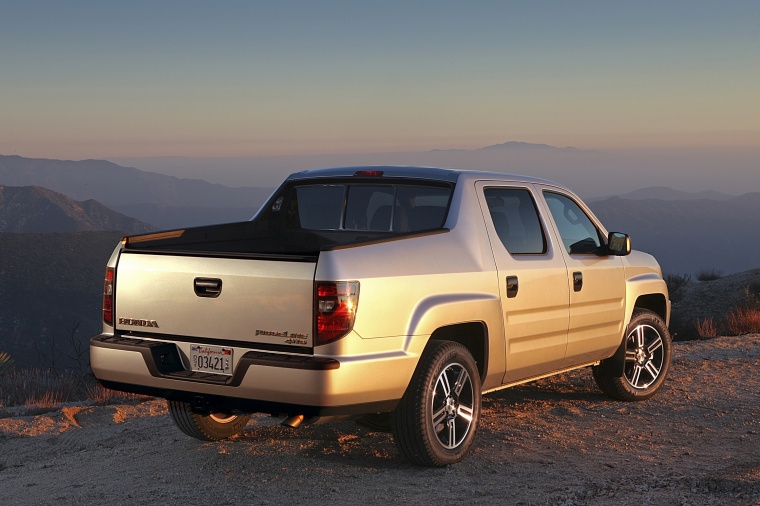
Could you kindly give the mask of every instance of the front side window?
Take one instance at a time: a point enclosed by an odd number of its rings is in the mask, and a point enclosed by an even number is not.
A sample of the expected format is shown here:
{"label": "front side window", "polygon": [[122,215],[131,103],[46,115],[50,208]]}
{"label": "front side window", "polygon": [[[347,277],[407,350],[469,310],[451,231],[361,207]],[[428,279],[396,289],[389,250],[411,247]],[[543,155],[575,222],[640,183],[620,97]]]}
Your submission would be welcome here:
{"label": "front side window", "polygon": [[483,191],[494,227],[501,241],[509,253],[513,255],[530,254],[544,254],[547,250],[544,232],[534,201],[529,190],[525,189],[505,188],[488,188]]}
{"label": "front side window", "polygon": [[280,212],[280,205],[285,215],[285,225],[289,228],[308,230],[336,230],[404,233],[438,229],[443,226],[451,196],[451,187],[393,184],[358,184],[305,184],[292,187],[286,195],[276,201],[271,210],[274,214]]}
{"label": "front side window", "polygon": [[570,254],[596,254],[603,243],[602,235],[590,219],[575,201],[564,195],[546,191],[544,195],[566,251]]}

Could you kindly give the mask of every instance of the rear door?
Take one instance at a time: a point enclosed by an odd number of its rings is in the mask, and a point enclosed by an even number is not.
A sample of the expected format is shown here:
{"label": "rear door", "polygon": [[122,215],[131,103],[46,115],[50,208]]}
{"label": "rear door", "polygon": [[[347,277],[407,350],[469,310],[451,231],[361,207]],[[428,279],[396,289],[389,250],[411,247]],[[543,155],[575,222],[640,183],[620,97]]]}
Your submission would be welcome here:
{"label": "rear door", "polygon": [[506,349],[506,372],[503,383],[513,383],[560,369],[565,356],[569,318],[569,291],[566,266],[561,252],[553,244],[546,232],[546,227],[537,210],[535,195],[531,185],[480,182],[477,187],[497,268],[505,327]]}

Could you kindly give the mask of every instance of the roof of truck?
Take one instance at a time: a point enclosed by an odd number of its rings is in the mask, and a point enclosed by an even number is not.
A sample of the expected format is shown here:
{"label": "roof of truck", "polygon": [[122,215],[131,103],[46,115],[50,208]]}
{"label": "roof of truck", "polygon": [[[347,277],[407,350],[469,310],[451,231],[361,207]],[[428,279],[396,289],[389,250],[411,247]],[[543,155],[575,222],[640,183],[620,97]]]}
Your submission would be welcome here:
{"label": "roof of truck", "polygon": [[321,178],[348,177],[354,176],[361,177],[376,177],[426,179],[438,181],[456,182],[463,176],[469,179],[482,180],[515,181],[547,184],[563,186],[548,180],[533,177],[495,172],[475,171],[431,167],[409,166],[353,166],[349,167],[326,168],[301,171],[290,175],[287,180],[295,180]]}

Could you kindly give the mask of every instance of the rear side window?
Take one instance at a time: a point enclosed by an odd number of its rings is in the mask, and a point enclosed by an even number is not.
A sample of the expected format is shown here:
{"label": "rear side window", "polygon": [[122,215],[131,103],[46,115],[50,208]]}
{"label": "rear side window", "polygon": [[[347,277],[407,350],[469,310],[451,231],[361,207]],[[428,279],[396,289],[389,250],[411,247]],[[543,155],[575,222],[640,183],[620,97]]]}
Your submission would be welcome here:
{"label": "rear side window", "polygon": [[304,186],[295,188],[294,208],[290,210],[291,225],[295,225],[299,228],[308,229],[321,229],[330,230],[340,228],[345,188],[339,185],[324,185],[320,186]]}
{"label": "rear side window", "polygon": [[270,209],[274,213],[285,212],[285,227],[308,230],[335,230],[389,232],[405,233],[437,229],[443,227],[451,196],[451,187],[396,184],[358,184],[308,184],[292,186]]}
{"label": "rear side window", "polygon": [[514,188],[487,188],[484,192],[490,215],[495,229],[501,241],[509,253],[513,255],[530,254],[544,254],[547,250],[545,235],[534,200],[529,190]]}

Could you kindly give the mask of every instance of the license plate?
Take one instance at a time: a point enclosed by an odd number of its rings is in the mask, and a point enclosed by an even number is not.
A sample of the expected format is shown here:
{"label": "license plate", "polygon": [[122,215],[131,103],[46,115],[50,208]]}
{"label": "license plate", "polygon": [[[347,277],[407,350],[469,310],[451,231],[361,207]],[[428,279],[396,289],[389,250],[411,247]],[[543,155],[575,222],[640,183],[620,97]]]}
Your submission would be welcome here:
{"label": "license plate", "polygon": [[213,346],[197,345],[191,345],[190,360],[191,358],[191,369],[195,371],[212,373],[226,375],[232,375],[232,364],[233,350],[229,348]]}

